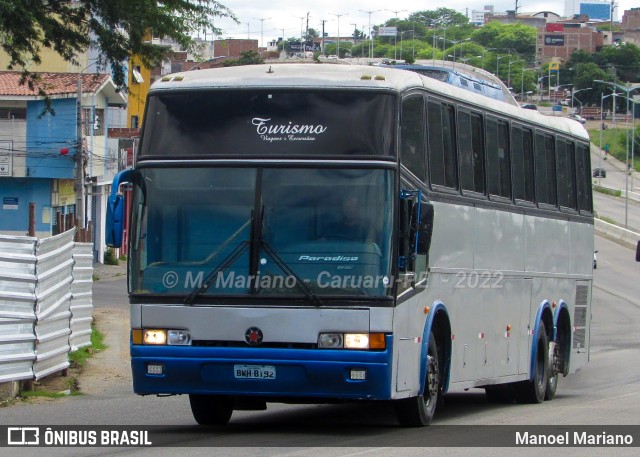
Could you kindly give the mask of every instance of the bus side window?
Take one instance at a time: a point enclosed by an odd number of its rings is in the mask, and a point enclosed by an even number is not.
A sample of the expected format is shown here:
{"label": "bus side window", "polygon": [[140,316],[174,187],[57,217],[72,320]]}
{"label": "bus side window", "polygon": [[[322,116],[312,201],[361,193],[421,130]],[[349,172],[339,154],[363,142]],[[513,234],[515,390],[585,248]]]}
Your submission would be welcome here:
{"label": "bus side window", "polygon": [[511,177],[510,166],[509,131],[507,123],[496,119],[489,118],[486,122],[487,183],[490,195],[498,196],[511,199]]}
{"label": "bus side window", "polygon": [[430,181],[432,185],[457,189],[458,185],[457,179],[456,156],[455,127],[455,111],[453,106],[435,101],[429,101],[427,105],[427,114]]}
{"label": "bus side window", "polygon": [[401,163],[407,167],[414,175],[424,182],[426,179],[426,173],[424,119],[424,105],[422,96],[412,96],[402,101],[401,151]]}

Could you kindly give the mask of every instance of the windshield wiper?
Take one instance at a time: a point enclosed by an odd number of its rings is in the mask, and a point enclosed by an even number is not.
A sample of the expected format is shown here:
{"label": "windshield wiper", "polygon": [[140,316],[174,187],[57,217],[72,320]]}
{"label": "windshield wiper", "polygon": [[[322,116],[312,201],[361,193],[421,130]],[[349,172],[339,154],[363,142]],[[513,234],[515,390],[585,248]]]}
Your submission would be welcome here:
{"label": "windshield wiper", "polygon": [[[249,241],[242,241],[219,263],[217,267],[210,272],[204,279],[199,287],[196,288],[185,298],[184,303],[188,305],[192,305],[196,298],[208,290],[213,283],[218,273],[225,270],[237,260],[249,247]],[[205,262],[210,261],[213,259],[225,248],[251,223],[253,216],[252,216],[237,230],[217,249],[205,260]]]}
{"label": "windshield wiper", "polygon": [[296,283],[306,296],[310,300],[314,306],[318,307],[323,305],[320,299],[313,291],[285,262],[266,242],[262,241],[261,246],[265,251],[274,261],[281,270],[295,279]]}

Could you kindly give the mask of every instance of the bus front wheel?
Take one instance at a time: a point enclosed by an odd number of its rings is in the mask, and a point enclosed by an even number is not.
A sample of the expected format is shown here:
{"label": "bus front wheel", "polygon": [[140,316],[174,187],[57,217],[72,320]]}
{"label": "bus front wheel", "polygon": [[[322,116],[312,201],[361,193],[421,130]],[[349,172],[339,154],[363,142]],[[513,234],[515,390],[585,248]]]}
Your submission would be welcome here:
{"label": "bus front wheel", "polygon": [[429,425],[432,422],[442,389],[442,378],[440,370],[438,348],[434,335],[430,333],[427,357],[427,362],[424,391],[422,395],[397,401],[396,408],[397,418],[401,425],[406,426],[417,427]]}
{"label": "bus front wheel", "polygon": [[546,330],[541,322],[536,343],[536,356],[533,368],[533,379],[530,381],[523,381],[516,384],[514,391],[516,399],[519,403],[540,403],[544,401],[546,393],[547,386],[549,379],[549,348]]}
{"label": "bus front wheel", "polygon": [[197,423],[201,425],[226,425],[229,421],[233,411],[233,402],[231,398],[224,396],[189,394],[190,404],[193,416]]}

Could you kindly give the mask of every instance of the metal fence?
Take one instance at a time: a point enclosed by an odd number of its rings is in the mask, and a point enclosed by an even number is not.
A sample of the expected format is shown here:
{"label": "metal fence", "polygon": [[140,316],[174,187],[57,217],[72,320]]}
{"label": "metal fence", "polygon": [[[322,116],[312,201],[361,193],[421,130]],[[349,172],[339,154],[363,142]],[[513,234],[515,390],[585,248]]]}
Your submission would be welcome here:
{"label": "metal fence", "polygon": [[92,244],[73,242],[75,230],[70,231],[44,239],[29,237],[0,235],[0,382],[40,378],[69,367],[68,352],[90,344],[92,313],[91,285],[92,277]]}

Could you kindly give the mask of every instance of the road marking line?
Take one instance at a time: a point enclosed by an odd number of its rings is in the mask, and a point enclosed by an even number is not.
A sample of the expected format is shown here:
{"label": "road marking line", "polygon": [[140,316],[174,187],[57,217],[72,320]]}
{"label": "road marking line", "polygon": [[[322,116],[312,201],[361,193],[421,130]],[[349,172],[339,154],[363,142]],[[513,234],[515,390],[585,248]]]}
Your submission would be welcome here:
{"label": "road marking line", "polygon": [[589,403],[595,403],[604,401],[608,401],[621,398],[629,397],[637,394],[639,392],[633,392],[633,393],[612,397],[605,398],[598,400],[594,400]]}

